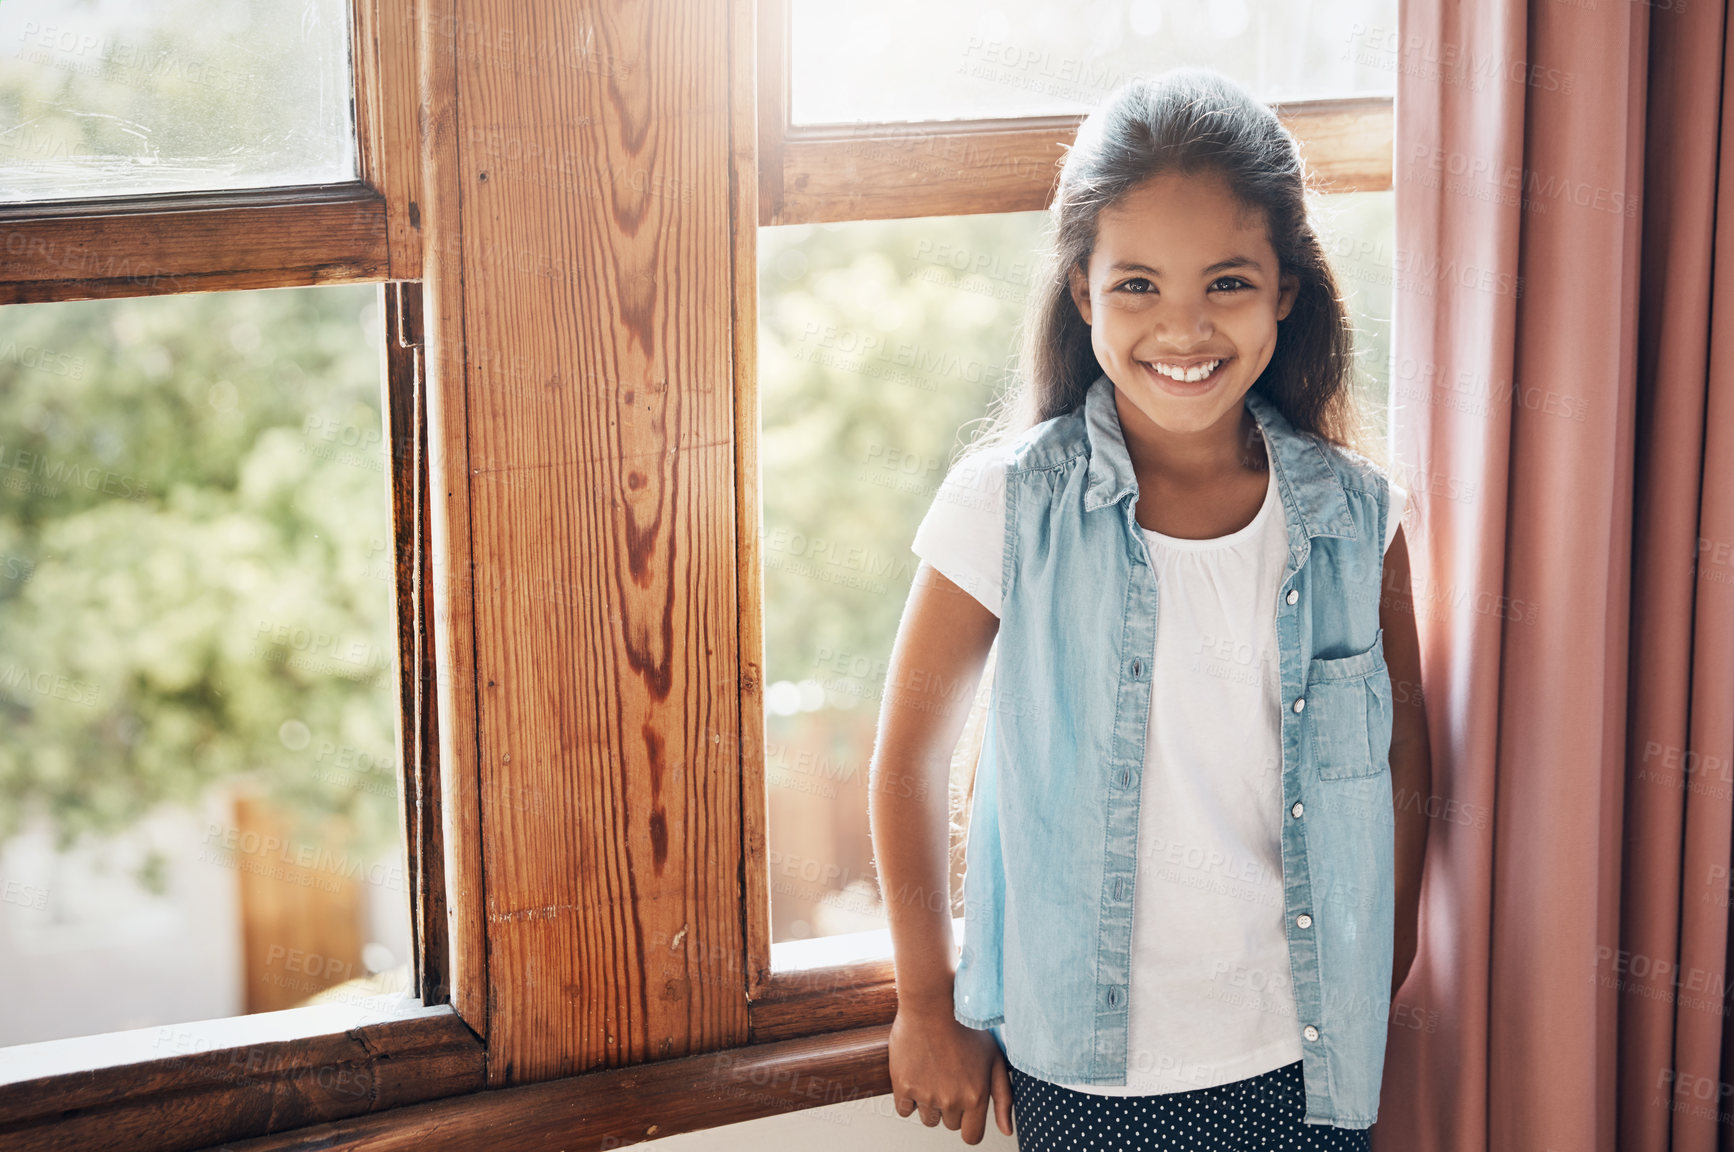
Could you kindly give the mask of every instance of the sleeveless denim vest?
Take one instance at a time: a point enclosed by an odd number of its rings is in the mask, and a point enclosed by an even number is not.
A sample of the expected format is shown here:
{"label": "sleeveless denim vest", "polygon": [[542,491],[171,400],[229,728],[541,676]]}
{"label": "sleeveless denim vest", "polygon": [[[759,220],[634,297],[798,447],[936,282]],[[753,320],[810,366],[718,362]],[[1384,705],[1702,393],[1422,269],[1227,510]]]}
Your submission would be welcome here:
{"label": "sleeveless denim vest", "polygon": [[[1047,1081],[1125,1085],[1139,812],[1157,621],[1158,587],[1135,515],[1138,487],[1106,375],[1095,380],[1080,408],[1028,430],[1011,448],[1005,480],[1006,538],[994,684],[977,771],[966,851],[965,942],[954,984],[954,1014],[966,1026],[993,1030],[1013,1065]],[[1366,1128],[1377,1118],[1394,958],[1394,818],[1388,757],[1393,723],[1392,689],[1383,654],[1379,602],[1389,487],[1374,463],[1296,430],[1256,388],[1243,401],[1259,425],[1287,524],[1290,553],[1274,611],[1281,689],[1282,875],[1292,987],[1302,1042],[1307,1122]]]}

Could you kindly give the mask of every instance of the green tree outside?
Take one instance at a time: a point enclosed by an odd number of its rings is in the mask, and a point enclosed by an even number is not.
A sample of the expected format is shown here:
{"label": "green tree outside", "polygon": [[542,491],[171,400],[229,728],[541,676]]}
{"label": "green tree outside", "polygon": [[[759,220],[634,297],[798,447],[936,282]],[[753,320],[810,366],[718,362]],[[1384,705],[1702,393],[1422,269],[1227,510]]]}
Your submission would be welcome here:
{"label": "green tree outside", "polygon": [[191,803],[213,783],[244,777],[306,820],[339,813],[355,823],[357,852],[383,851],[398,835],[394,747],[394,640],[386,453],[381,434],[377,286],[361,285],[6,307],[0,314],[0,839],[34,816],[49,820],[61,845],[124,829],[158,803]]}

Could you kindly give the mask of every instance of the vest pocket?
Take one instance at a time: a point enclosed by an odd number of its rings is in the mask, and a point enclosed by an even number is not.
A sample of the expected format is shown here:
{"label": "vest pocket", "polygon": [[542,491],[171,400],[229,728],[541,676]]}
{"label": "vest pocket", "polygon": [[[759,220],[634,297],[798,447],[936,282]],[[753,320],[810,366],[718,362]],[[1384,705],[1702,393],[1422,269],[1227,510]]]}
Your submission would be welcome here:
{"label": "vest pocket", "polygon": [[1393,713],[1389,677],[1382,651],[1382,628],[1369,649],[1349,656],[1329,659],[1314,658],[1309,663],[1305,713],[1308,718],[1314,762],[1320,779],[1340,779],[1373,776],[1387,770]]}

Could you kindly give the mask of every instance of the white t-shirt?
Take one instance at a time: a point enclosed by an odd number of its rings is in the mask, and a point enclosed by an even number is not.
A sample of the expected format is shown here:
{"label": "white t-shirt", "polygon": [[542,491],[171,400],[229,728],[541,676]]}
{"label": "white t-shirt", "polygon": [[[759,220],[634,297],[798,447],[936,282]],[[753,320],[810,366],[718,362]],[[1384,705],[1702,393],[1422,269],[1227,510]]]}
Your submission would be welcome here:
{"label": "white t-shirt", "polygon": [[[1303,1058],[1285,936],[1281,850],[1280,703],[1275,616],[1288,550],[1286,515],[1275,483],[1267,482],[1265,499],[1250,523],[1226,536],[1194,541],[1142,530],[1158,583],[1158,616],[1141,798],[1133,916],[1133,970],[1129,1000],[1129,1060],[1126,1086],[1068,1084],[1075,1090],[1106,1095],[1142,1095],[1195,1090],[1257,1075]],[[912,551],[999,615],[1004,526],[1004,450],[989,448],[950,471],[915,536]],[[1407,493],[1392,483],[1385,548],[1393,539]]]}

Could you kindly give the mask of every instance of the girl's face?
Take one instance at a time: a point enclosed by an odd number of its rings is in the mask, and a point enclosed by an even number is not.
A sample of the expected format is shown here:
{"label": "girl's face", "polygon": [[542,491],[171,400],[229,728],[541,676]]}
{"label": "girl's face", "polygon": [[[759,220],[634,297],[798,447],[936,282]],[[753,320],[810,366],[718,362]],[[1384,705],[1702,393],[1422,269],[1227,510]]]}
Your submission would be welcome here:
{"label": "girl's face", "polygon": [[1289,314],[1299,287],[1295,276],[1282,275],[1261,214],[1243,209],[1220,176],[1164,174],[1141,184],[1100,214],[1095,245],[1086,270],[1071,271],[1071,294],[1090,332],[1095,357],[1116,387],[1122,424],[1138,424],[1140,415],[1170,434],[1186,435],[1212,429],[1225,420],[1238,432],[1242,399],[1269,362],[1277,339],[1277,322]]}

